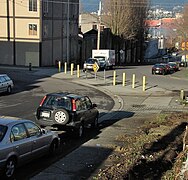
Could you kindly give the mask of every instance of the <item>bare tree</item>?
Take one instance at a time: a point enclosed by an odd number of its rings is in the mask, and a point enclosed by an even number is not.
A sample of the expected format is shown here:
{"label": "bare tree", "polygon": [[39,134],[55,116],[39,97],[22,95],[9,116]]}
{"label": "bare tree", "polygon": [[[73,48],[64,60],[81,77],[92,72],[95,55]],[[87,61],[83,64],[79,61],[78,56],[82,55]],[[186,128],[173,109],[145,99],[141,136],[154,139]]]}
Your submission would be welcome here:
{"label": "bare tree", "polygon": [[136,39],[140,32],[143,32],[144,26],[144,20],[145,20],[148,7],[148,0],[103,0],[103,13],[102,20],[107,23],[108,27],[111,28],[113,34],[122,36],[127,39]]}

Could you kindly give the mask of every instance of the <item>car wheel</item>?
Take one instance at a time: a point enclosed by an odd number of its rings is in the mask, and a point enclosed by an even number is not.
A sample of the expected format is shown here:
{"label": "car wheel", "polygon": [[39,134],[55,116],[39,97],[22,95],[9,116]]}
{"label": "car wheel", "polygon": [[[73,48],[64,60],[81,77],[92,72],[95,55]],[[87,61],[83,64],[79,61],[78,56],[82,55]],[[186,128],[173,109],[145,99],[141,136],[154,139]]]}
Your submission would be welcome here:
{"label": "car wheel", "polygon": [[13,177],[15,172],[16,166],[16,160],[13,158],[9,158],[6,163],[5,172],[5,177],[10,179],[11,178]]}
{"label": "car wheel", "polygon": [[52,154],[52,156],[56,153],[58,146],[58,144],[56,140],[55,140],[51,143],[49,152],[51,156]]}
{"label": "car wheel", "polygon": [[8,86],[7,88],[7,92],[9,95],[12,91],[12,90],[11,86]]}
{"label": "car wheel", "polygon": [[74,129],[75,130],[75,134],[76,138],[80,138],[83,137],[84,129],[84,124],[82,123],[79,125],[80,126]]}
{"label": "car wheel", "polygon": [[65,125],[69,120],[69,116],[68,112],[64,109],[57,109],[59,110],[55,110],[53,114],[55,122],[59,123],[60,124]]}
{"label": "car wheel", "polygon": [[91,127],[93,128],[97,128],[98,126],[98,115],[97,115],[94,120],[94,122],[93,122]]}

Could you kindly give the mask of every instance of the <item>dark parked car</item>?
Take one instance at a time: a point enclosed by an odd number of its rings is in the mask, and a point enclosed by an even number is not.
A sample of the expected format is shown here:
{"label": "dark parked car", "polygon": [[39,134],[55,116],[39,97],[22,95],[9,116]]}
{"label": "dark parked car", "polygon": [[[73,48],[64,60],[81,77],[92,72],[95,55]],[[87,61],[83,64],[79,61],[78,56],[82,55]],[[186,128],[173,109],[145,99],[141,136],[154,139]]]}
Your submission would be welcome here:
{"label": "dark parked car", "polygon": [[37,123],[44,127],[48,126],[64,130],[70,130],[68,129],[74,130],[74,131],[77,136],[77,137],[81,137],[83,134],[84,127],[96,127],[98,124],[98,119],[99,113],[97,109],[96,110],[97,105],[92,103],[89,97],[87,96],[82,96],[74,94],[68,93],[52,93],[46,95],[41,102],[41,103],[37,110],[36,115]]}
{"label": "dark parked car", "polygon": [[171,68],[173,71],[174,72],[178,71],[179,69],[179,65],[175,62],[169,62],[168,64]]}
{"label": "dark parked car", "polygon": [[169,74],[173,72],[173,70],[170,65],[165,63],[161,63],[161,65],[164,65],[166,69],[166,73]]}
{"label": "dark parked car", "polygon": [[152,68],[152,74],[160,74],[164,75],[167,74],[167,70],[164,64],[155,64]]}
{"label": "dark parked car", "polygon": [[24,164],[31,160],[40,156],[42,156],[46,153],[48,153],[53,154],[59,144],[59,139],[58,135],[50,131],[44,130],[39,127],[33,122],[29,120],[4,119],[0,118],[0,170],[1,174],[7,178],[12,178],[14,175],[16,167],[17,167]]}
{"label": "dark parked car", "polygon": [[180,68],[181,67],[187,67],[188,62],[182,61],[179,63]]}

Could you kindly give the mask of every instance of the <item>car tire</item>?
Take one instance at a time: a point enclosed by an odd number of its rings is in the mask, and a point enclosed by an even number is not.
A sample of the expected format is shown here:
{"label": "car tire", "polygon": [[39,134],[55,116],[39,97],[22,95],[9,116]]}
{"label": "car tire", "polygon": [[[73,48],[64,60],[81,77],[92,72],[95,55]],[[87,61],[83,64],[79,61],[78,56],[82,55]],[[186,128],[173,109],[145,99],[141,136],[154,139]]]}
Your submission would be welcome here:
{"label": "car tire", "polygon": [[54,156],[56,153],[58,146],[58,142],[55,140],[53,140],[50,146],[49,153],[51,156]]}
{"label": "car tire", "polygon": [[94,120],[94,121],[91,125],[91,127],[95,129],[96,128],[98,128],[98,115],[97,115]]}
{"label": "car tire", "polygon": [[9,95],[12,91],[12,90],[11,86],[8,86],[7,88],[7,92]]}
{"label": "car tire", "polygon": [[57,109],[59,110],[55,110],[53,113],[53,118],[56,124],[57,123],[63,125],[67,124],[67,123],[69,120],[69,116],[68,112],[64,109]]}
{"label": "car tire", "polygon": [[80,127],[76,127],[74,130],[74,133],[76,138],[80,138],[83,137],[84,131],[84,124],[82,123],[78,126]]}
{"label": "car tire", "polygon": [[15,158],[9,158],[6,163],[5,171],[5,175],[4,173],[6,179],[10,179],[14,177],[16,166],[16,162]]}

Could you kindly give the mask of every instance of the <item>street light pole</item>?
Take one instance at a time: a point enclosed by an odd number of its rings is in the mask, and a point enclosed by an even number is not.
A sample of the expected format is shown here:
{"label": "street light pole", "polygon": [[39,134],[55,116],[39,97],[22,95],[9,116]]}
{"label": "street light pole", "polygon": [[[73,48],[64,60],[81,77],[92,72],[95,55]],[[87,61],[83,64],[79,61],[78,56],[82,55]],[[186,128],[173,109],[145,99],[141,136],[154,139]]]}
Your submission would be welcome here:
{"label": "street light pole", "polygon": [[99,3],[98,17],[98,29],[97,42],[97,50],[101,49],[100,48],[100,33],[101,19],[101,0]]}
{"label": "street light pole", "polygon": [[70,5],[69,0],[67,0],[67,63],[69,66],[69,59],[70,55],[69,57],[70,52],[69,48],[69,44],[70,30],[69,31],[70,25]]}

